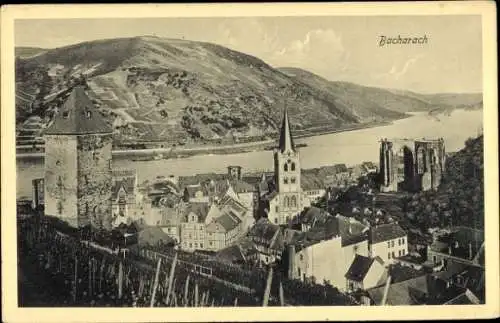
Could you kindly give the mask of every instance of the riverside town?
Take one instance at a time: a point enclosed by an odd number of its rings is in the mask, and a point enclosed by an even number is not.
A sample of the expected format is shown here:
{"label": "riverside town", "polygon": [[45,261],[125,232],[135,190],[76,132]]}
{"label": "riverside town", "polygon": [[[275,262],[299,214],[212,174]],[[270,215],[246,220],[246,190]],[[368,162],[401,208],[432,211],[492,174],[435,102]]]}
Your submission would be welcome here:
{"label": "riverside town", "polygon": [[[314,30],[286,17],[279,21],[294,38],[307,40],[286,48],[288,39],[276,39],[280,62],[271,57],[258,58],[261,39],[247,38],[256,45],[252,56],[233,44],[231,49],[213,41],[189,41],[188,32],[179,39],[157,35],[87,41],[63,46],[16,46],[16,114],[18,303],[20,307],[196,307],[464,305],[485,304],[484,170],[482,122],[483,108],[482,93],[396,90],[414,81],[405,81],[406,65],[393,84],[390,72],[380,87],[356,84],[353,79],[327,80],[327,75],[288,65],[287,56],[316,58],[314,51],[341,41],[332,34],[336,26]],[[418,38],[380,37],[380,45],[428,43],[426,35]],[[44,32],[43,26],[21,22],[16,40],[36,25],[36,34]],[[202,35],[215,23],[208,19],[202,23],[188,23]],[[434,77],[452,77],[448,71],[428,78],[423,70],[421,83],[429,87]],[[159,32],[173,31],[181,19],[166,24]],[[343,46],[353,45],[346,26]],[[263,29],[273,25],[267,19],[257,20]],[[350,65],[372,69],[361,61]],[[122,30],[119,20],[110,32]],[[337,62],[323,66],[325,72]]]}

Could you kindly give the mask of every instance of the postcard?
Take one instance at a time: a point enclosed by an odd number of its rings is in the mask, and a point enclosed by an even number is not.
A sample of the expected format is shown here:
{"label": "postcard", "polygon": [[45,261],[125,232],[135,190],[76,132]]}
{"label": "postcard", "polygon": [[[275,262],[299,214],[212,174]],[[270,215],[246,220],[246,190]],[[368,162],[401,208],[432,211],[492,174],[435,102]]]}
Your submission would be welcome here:
{"label": "postcard", "polygon": [[370,3],[194,4],[34,5],[2,7],[2,134],[2,311],[5,322],[173,322],[434,319],[498,317],[499,311],[498,123],[495,3],[486,1],[460,2]]}

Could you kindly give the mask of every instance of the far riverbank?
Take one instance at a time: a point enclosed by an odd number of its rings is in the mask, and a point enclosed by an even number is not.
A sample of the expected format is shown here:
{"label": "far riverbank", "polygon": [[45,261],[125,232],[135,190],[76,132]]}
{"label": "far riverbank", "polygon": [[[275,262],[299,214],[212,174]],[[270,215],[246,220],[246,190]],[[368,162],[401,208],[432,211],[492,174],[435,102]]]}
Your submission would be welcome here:
{"label": "far riverbank", "polygon": [[[116,150],[111,151],[114,157],[137,159],[137,161],[146,160],[150,160],[156,157],[160,159],[183,158],[199,155],[206,155],[211,154],[215,155],[234,154],[256,151],[268,150],[272,149],[277,140],[271,140],[258,141],[243,143],[238,143],[227,145],[213,145],[207,146],[185,147],[152,148],[144,149]],[[389,125],[393,122],[384,121],[380,122],[373,122],[347,126],[335,129],[330,129],[323,127],[312,128],[304,131],[298,131],[294,136],[295,139],[299,139],[297,143],[300,144],[300,139],[304,139],[324,135],[358,130]],[[16,159],[36,159],[44,157],[44,152],[30,152],[26,153],[16,153]]]}

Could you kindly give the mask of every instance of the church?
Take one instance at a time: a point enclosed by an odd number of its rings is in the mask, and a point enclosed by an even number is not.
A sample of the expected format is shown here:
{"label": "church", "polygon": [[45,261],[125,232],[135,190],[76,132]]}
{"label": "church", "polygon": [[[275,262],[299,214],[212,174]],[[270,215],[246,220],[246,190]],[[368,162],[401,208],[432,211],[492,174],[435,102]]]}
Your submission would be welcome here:
{"label": "church", "polygon": [[287,108],[285,104],[282,123],[280,131],[279,142],[278,146],[274,151],[274,176],[266,185],[270,189],[264,194],[260,195],[260,216],[268,219],[271,223],[279,225],[286,225],[306,207],[310,206],[310,200],[301,188],[301,178],[300,155],[294,143],[289,120]]}

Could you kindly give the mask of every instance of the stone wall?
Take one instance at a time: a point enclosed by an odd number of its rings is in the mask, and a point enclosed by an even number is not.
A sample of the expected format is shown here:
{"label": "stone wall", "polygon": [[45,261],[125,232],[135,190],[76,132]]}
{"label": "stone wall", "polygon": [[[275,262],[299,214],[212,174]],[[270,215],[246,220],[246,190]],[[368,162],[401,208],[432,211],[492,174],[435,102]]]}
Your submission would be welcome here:
{"label": "stone wall", "polygon": [[111,153],[112,145],[112,134],[93,134],[78,136],[78,206],[78,213],[80,221],[80,225],[90,224],[95,227],[109,229],[111,228],[111,217],[112,211],[111,207],[112,173],[112,157]]}
{"label": "stone wall", "polygon": [[73,226],[78,226],[77,211],[77,194],[78,190],[77,185],[77,139],[75,136],[57,135],[47,135],[45,138],[45,173],[44,177],[45,193],[45,215],[57,217]]}

